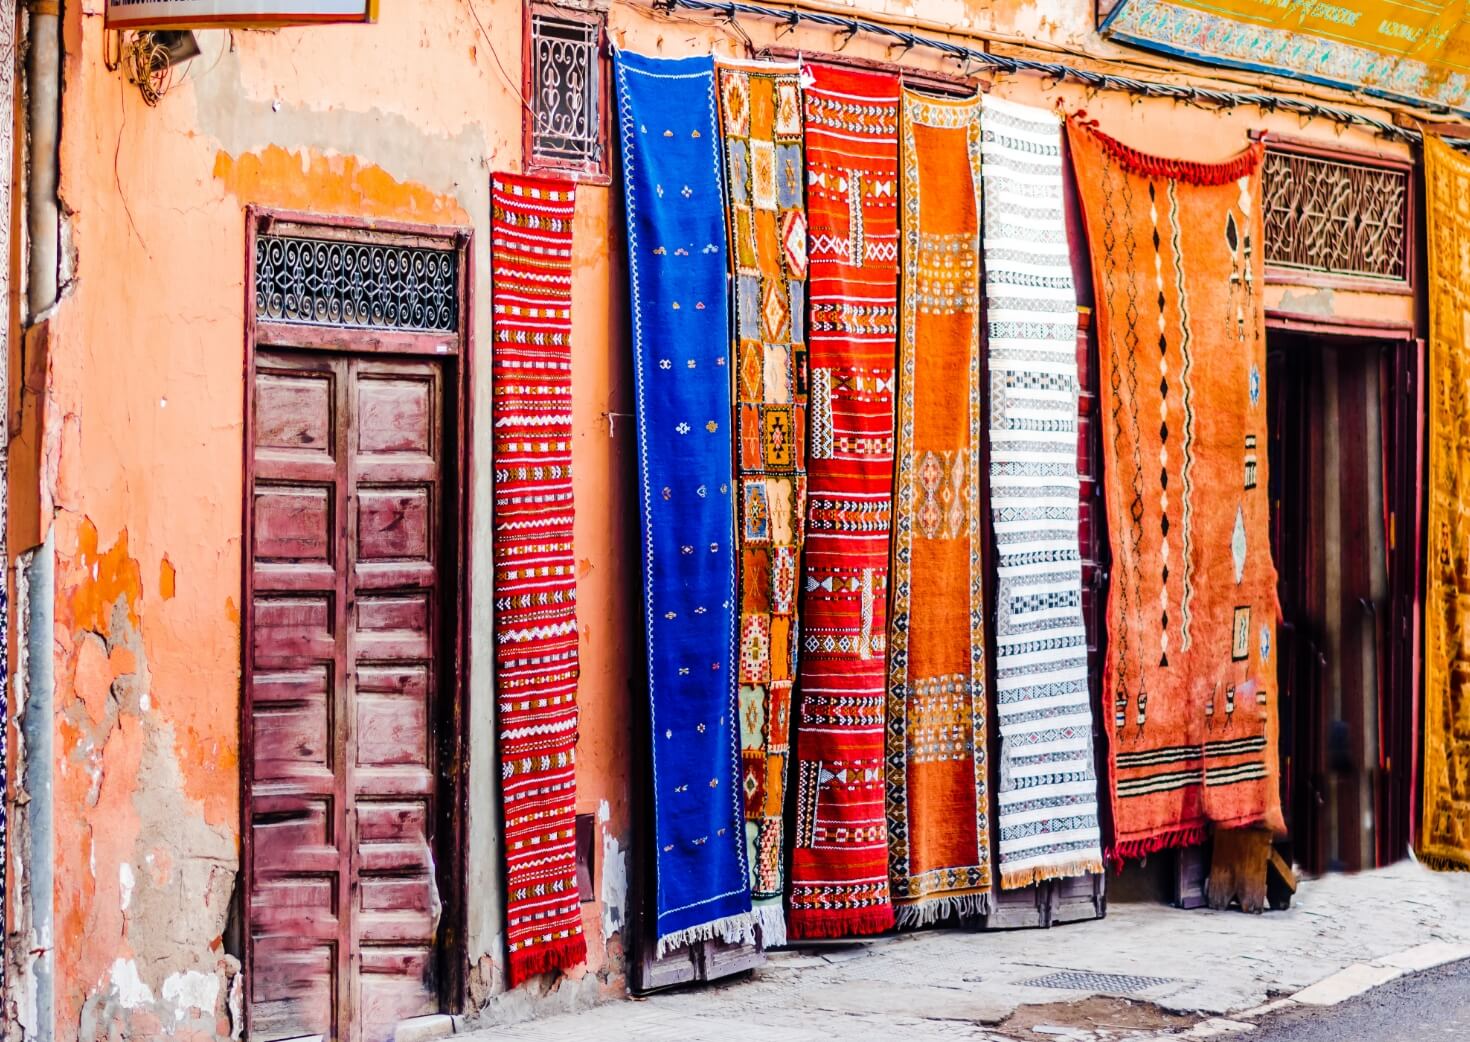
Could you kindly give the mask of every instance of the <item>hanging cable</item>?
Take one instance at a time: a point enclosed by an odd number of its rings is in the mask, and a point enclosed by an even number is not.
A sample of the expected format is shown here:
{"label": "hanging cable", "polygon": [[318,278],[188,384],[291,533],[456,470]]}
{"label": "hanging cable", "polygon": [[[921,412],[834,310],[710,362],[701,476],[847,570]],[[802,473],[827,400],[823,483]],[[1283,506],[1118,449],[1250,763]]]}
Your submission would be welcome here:
{"label": "hanging cable", "polygon": [[[652,9],[667,13],[679,10],[713,13],[733,20],[738,14],[784,22],[788,30],[803,22],[843,31],[849,40],[858,31],[904,45],[904,49],[922,48],[938,52],[958,61],[1003,73],[1029,73],[1098,90],[1111,90],[1217,108],[1252,106],[1267,112],[1286,112],[1308,118],[1323,118],[1371,132],[1388,139],[1410,143],[1422,142],[1421,132],[1368,115],[1299,98],[1258,93],[1233,92],[1202,87],[1141,80],[1132,77],[1096,72],[1060,63],[1039,61],[995,54],[949,40],[922,35],[877,22],[826,12],[769,5],[741,0],[652,0]],[[1470,148],[1470,140],[1445,139],[1456,148]],[[1438,106],[1435,111],[1448,111]]]}

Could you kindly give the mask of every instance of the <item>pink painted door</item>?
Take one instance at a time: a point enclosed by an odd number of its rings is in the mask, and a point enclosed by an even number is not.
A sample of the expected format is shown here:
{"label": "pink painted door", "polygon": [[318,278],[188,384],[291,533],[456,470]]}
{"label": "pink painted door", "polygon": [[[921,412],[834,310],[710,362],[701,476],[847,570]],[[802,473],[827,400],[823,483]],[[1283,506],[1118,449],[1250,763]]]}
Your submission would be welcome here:
{"label": "pink painted door", "polygon": [[310,1037],[367,1042],[390,1040],[399,1020],[439,1011],[438,937],[442,906],[436,874],[436,720],[448,678],[440,675],[443,635],[446,461],[443,365],[435,361],[389,360],[335,353],[258,351],[253,400],[249,632],[247,690],[250,857],[247,885],[250,955],[247,973],[252,1040]]}

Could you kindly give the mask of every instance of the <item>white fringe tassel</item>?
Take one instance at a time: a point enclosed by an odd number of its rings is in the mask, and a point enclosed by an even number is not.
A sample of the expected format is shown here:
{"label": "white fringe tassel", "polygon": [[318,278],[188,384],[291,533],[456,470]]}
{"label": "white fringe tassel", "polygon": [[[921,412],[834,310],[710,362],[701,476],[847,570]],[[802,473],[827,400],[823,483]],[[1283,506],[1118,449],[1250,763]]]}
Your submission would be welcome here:
{"label": "white fringe tassel", "polygon": [[991,896],[987,893],[982,893],[923,899],[916,903],[899,905],[896,909],[896,920],[898,928],[917,928],[931,925],[955,914],[960,917],[986,915],[991,912]]}
{"label": "white fringe tassel", "polygon": [[755,931],[759,920],[754,912],[745,912],[682,930],[674,933],[659,937],[656,947],[656,957],[661,958],[670,951],[699,942],[719,938],[731,944],[754,944],[756,937]]}
{"label": "white fringe tassel", "polygon": [[761,946],[765,951],[787,945],[786,924],[782,901],[777,898],[755,903],[754,910],[757,920]]}

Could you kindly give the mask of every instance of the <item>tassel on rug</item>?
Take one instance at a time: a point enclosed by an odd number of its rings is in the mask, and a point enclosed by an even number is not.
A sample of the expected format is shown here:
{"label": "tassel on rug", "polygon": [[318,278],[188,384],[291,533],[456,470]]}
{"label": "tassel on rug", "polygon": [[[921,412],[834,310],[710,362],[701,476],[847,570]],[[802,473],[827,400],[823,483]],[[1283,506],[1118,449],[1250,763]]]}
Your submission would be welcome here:
{"label": "tassel on rug", "polygon": [[912,929],[932,925],[951,917],[963,918],[990,915],[992,908],[991,896],[988,892],[931,898],[911,904],[899,905],[896,910],[896,924],[899,929]]}
{"label": "tassel on rug", "polygon": [[755,943],[758,918],[754,911],[730,916],[668,934],[659,937],[656,946],[656,957],[661,958],[667,953],[689,945],[718,938],[730,944],[751,944]]}

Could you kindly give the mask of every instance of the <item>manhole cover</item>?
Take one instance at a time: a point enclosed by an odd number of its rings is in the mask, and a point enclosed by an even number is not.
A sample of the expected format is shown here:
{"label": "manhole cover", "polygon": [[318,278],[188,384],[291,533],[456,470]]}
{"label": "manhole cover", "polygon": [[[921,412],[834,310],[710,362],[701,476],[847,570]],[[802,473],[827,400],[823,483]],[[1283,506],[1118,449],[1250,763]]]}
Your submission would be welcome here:
{"label": "manhole cover", "polygon": [[1018,982],[1023,986],[1067,990],[1085,991],[1106,994],[1132,994],[1165,984],[1175,983],[1176,979],[1076,971],[1062,971]]}

